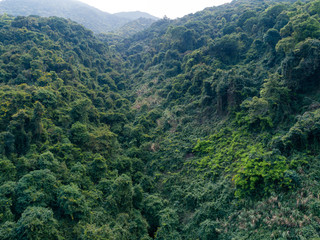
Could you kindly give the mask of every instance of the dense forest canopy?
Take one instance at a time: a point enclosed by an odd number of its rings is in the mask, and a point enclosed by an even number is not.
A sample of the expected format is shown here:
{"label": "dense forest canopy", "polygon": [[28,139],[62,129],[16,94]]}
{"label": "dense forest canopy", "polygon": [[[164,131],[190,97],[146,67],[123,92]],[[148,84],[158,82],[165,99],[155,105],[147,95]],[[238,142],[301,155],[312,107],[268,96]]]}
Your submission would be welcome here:
{"label": "dense forest canopy", "polygon": [[147,29],[126,38],[104,35],[96,36],[90,31],[71,21],[56,17],[0,17],[0,239],[157,239],[162,240],[197,239],[201,240],[266,239],[320,239],[320,93],[320,1],[280,1],[240,0],[217,7],[209,8],[176,20],[164,18],[154,23]]}

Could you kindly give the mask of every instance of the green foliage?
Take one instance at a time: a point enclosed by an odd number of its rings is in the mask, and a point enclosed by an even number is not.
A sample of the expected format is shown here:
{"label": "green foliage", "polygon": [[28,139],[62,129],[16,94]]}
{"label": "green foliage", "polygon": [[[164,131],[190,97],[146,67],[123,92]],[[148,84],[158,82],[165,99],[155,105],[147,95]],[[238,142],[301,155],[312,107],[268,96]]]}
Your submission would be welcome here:
{"label": "green foliage", "polygon": [[245,109],[245,115],[244,112],[238,114],[239,123],[244,125],[248,124],[249,129],[269,129],[285,120],[290,110],[290,103],[289,90],[284,84],[281,80],[280,76],[276,74],[270,78],[265,80],[260,91],[260,97],[253,97],[252,99],[243,101],[241,107]]}
{"label": "green foliage", "polygon": [[80,121],[79,122],[85,123],[88,121],[89,113],[88,113],[90,108],[92,108],[92,104],[90,100],[86,99],[82,99],[74,102],[72,109],[70,113],[71,116],[74,122]]}
{"label": "green foliage", "polygon": [[89,142],[89,138],[90,136],[87,129],[86,125],[79,122],[77,122],[71,126],[70,133],[70,138],[71,142],[80,146],[80,147],[85,145]]}
{"label": "green foliage", "polygon": [[319,148],[317,133],[319,130],[319,116],[320,110],[316,110],[314,111],[306,112],[298,118],[297,122],[293,125],[285,135],[281,137],[281,141],[280,146],[284,148],[284,150],[289,151],[300,150],[304,150],[306,149],[313,152],[317,152]]}
{"label": "green foliage", "polygon": [[264,41],[272,47],[274,47],[278,42],[281,38],[280,33],[275,29],[269,29],[266,33],[264,37]]}
{"label": "green foliage", "polygon": [[296,45],[294,51],[288,56],[284,60],[282,64],[282,73],[285,78],[285,82],[288,87],[289,88],[299,92],[303,92],[310,91],[317,86],[316,76],[317,74],[317,68],[319,61],[319,40],[315,39],[307,39],[303,41]]}
{"label": "green foliage", "polygon": [[16,168],[13,163],[9,160],[5,159],[1,159],[0,162],[0,183],[2,183],[6,181],[15,180],[16,170]]}
{"label": "green foliage", "polygon": [[8,222],[6,222],[0,226],[0,235],[1,239],[7,240],[11,240],[15,239],[15,235],[16,236],[14,231],[16,227],[16,223],[7,221]]}
{"label": "green foliage", "polygon": [[167,33],[173,40],[172,45],[173,43],[173,47],[177,48],[180,52],[184,52],[188,50],[193,50],[194,45],[195,41],[194,34],[195,36],[195,32],[182,26],[177,26],[179,27],[171,27],[169,28]]}
{"label": "green foliage", "polygon": [[113,44],[109,47],[79,25],[59,18],[22,17],[12,18],[5,15],[0,18],[0,174],[0,238],[7,239],[184,239],[308,239],[319,238],[319,129],[319,21],[318,1],[286,3],[241,0],[204,10],[175,20],[163,19],[155,23],[148,29],[126,39],[108,35],[100,38]]}
{"label": "green foliage", "polygon": [[21,213],[29,206],[35,206],[48,207],[53,206],[56,200],[56,196],[58,185],[56,178],[49,169],[43,170],[36,170],[29,173],[25,175],[17,182],[16,191],[16,196],[17,198],[15,207],[17,212]]}
{"label": "green foliage", "polygon": [[203,171],[209,167],[210,169],[210,176],[216,176],[222,173],[228,177],[231,177],[236,189],[235,196],[242,198],[242,197],[255,196],[268,193],[282,188],[290,188],[294,185],[290,184],[292,180],[286,177],[286,174],[290,167],[289,161],[276,150],[268,151],[260,144],[255,143],[251,135],[239,132],[232,132],[228,131],[222,131],[210,137],[209,140],[203,141],[199,141],[195,147],[195,151],[196,151],[208,154],[209,155],[200,159],[195,163],[198,165],[198,171]]}
{"label": "green foliage", "polygon": [[132,181],[129,176],[125,175],[127,174],[122,174],[122,175],[115,179],[115,180],[112,185],[112,192],[111,196],[114,201],[115,201],[116,206],[112,206],[117,208],[117,212],[121,213],[126,212],[130,209],[132,208],[133,200],[133,196]]}
{"label": "green foliage", "polygon": [[253,97],[252,100],[247,100],[242,103],[242,107],[248,109],[248,115],[240,119],[242,120],[246,123],[250,125],[254,125],[251,127],[254,129],[258,127],[260,127],[263,129],[269,128],[273,126],[272,120],[270,116],[268,100],[267,102],[264,98]]}
{"label": "green foliage", "polygon": [[257,193],[259,194],[260,191],[264,192],[268,192],[273,191],[280,188],[291,188],[291,179],[286,179],[285,174],[289,168],[287,161],[285,157],[276,152],[264,152],[260,145],[252,147],[249,151],[248,154],[241,158],[239,162],[236,163],[235,172],[236,172],[232,179],[237,189],[235,193],[236,197],[242,197]]}
{"label": "green foliage", "polygon": [[218,237],[218,234],[215,229],[215,223],[209,220],[206,220],[200,224],[200,228],[198,232],[198,235],[200,238],[205,240],[214,239]]}
{"label": "green foliage", "polygon": [[58,197],[57,195],[58,204],[63,214],[67,215],[68,216],[73,220],[78,220],[85,216],[88,212],[88,208],[85,199],[80,190],[78,187],[72,184],[73,185],[69,185],[61,186],[58,191]]}
{"label": "green foliage", "polygon": [[[1,201],[0,216],[1,218],[0,223],[6,225],[6,221],[7,222],[13,221],[14,217],[14,215],[12,212],[13,203],[14,193],[16,184],[17,183],[8,181],[9,182],[7,182],[1,186],[0,191],[0,203]],[[7,234],[10,235],[12,234]]]}
{"label": "green foliage", "polygon": [[109,226],[108,225],[104,225],[100,227],[98,227],[94,224],[86,224],[83,228],[80,238],[82,240],[101,240],[106,239],[111,240],[115,239],[113,234]]}
{"label": "green foliage", "polygon": [[156,233],[156,239],[181,239],[181,237],[178,232],[177,229],[179,226],[179,221],[177,212],[172,209],[166,208],[160,212],[160,225]]}
{"label": "green foliage", "polygon": [[154,195],[149,195],[144,199],[143,208],[143,214],[144,214],[149,225],[149,230],[148,228],[149,234],[150,236],[150,234],[153,235],[156,231],[157,229],[160,225],[160,212],[164,205],[162,201],[158,196]]}
{"label": "green foliage", "polygon": [[89,168],[90,174],[94,182],[98,182],[98,180],[104,177],[107,173],[107,167],[106,160],[100,155],[96,155],[93,160],[91,164],[90,165],[90,170]]}
{"label": "green foliage", "polygon": [[217,58],[223,62],[229,64],[233,64],[237,62],[246,48],[246,42],[243,41],[248,39],[242,39],[246,37],[245,36],[237,34],[229,34],[231,35],[226,35],[221,38],[214,41],[212,47],[210,45],[210,49]]}
{"label": "green foliage", "polygon": [[45,239],[60,239],[59,233],[57,229],[57,223],[56,219],[54,219],[52,210],[50,209],[39,207],[28,207],[23,213],[20,219],[18,220],[16,230],[16,235],[18,239],[38,239],[36,240]]}
{"label": "green foliage", "polygon": [[59,168],[59,164],[57,160],[55,158],[53,154],[49,151],[40,155],[37,161],[38,168],[41,169],[48,169],[52,171],[53,172],[57,171],[57,168]]}

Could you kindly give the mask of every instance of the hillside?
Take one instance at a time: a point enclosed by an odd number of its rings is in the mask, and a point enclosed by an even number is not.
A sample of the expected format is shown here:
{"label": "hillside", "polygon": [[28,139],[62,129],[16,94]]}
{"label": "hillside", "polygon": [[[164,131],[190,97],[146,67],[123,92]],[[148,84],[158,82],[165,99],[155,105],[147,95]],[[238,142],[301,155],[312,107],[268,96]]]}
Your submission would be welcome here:
{"label": "hillside", "polygon": [[[149,29],[124,40],[117,46],[130,70],[132,94],[137,98],[133,106],[141,115],[137,124],[145,134],[153,136],[144,147],[149,146],[152,151],[148,158],[148,167],[157,180],[156,189],[160,189],[163,198],[170,202],[171,212],[179,221],[170,225],[177,235],[171,239],[215,239],[310,239],[319,237],[319,214],[317,210],[319,187],[319,156],[317,127],[319,102],[319,14],[319,1],[289,3],[273,1],[236,1],[219,7],[210,8],[174,21],[166,19],[157,22]],[[151,111],[161,114],[153,128],[147,125],[143,116]],[[170,240],[167,222],[158,228],[157,237]]]}
{"label": "hillside", "polygon": [[142,17],[153,19],[155,22],[156,18],[146,13],[139,12],[125,13],[117,15],[107,13],[76,0],[58,0],[54,1],[46,0],[2,0],[0,3],[0,13],[6,13],[15,16],[23,16],[36,15],[44,17],[56,16],[72,20],[82,25],[96,33],[104,33],[116,30],[126,24]]}
{"label": "hillside", "polygon": [[138,11],[133,11],[135,12],[122,12],[116,13],[113,15],[120,17],[132,20],[132,21],[135,20],[142,18],[155,20],[159,20],[159,18],[153,16],[147,13],[142,12]]}
{"label": "hillside", "polygon": [[248,0],[239,0],[217,7],[209,8],[176,20],[164,18],[152,24],[150,28],[126,38],[119,36],[100,36],[101,41],[88,30],[73,22],[58,17],[9,17],[5,15],[0,18],[0,215],[0,239],[144,239],[254,240],[261,239],[316,240],[320,238],[320,162],[319,135],[320,107],[319,82],[320,60],[320,1],[297,2]]}

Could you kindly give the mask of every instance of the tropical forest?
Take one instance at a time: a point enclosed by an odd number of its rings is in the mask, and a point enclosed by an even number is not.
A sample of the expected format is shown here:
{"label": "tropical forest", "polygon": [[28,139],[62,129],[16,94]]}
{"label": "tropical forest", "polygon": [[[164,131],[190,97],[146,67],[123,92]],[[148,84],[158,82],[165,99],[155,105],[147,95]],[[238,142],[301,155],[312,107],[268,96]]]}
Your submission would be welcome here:
{"label": "tropical forest", "polygon": [[230,3],[206,9],[174,20],[164,17],[145,26],[139,31],[133,31],[137,23],[126,25],[121,30],[107,33],[96,33],[69,19],[55,17],[0,15],[0,239],[5,240],[257,240],[320,240],[320,0],[295,1],[291,0],[235,0]]}

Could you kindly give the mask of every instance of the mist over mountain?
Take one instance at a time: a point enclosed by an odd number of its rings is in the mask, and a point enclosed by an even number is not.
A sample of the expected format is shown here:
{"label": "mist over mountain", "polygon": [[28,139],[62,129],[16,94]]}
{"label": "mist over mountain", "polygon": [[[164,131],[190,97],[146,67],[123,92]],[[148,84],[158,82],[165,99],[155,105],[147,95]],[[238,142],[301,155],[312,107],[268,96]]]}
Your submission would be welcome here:
{"label": "mist over mountain", "polygon": [[137,20],[135,19],[143,18],[155,20],[159,20],[160,19],[156,17],[151,15],[151,14],[146,13],[138,11],[134,11],[132,12],[121,12],[113,14],[113,15],[124,18],[132,20]]}
{"label": "mist over mountain", "polygon": [[146,13],[139,12],[114,14],[110,14],[76,0],[57,0],[53,1],[47,0],[4,0],[0,2],[0,13],[6,13],[15,16],[22,16],[37,15],[45,17],[54,16],[70,19],[97,33],[103,33],[116,30],[131,21],[142,17],[155,20],[158,19]]}

